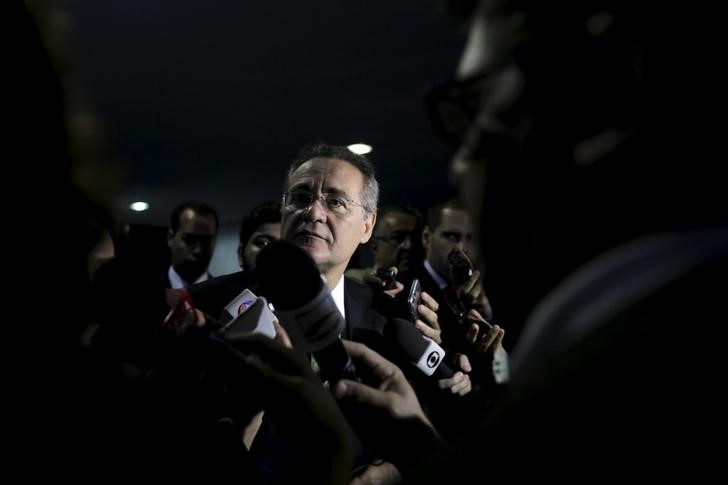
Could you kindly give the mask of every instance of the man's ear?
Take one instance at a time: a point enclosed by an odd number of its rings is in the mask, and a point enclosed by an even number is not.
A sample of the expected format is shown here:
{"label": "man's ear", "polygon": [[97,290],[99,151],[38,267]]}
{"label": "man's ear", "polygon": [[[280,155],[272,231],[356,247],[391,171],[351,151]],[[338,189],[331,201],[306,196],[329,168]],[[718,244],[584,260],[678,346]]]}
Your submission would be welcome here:
{"label": "man's ear", "polygon": [[360,243],[363,244],[369,241],[373,233],[373,230],[376,223],[377,215],[376,213],[372,213],[366,217],[365,222],[365,230],[360,240]]}
{"label": "man's ear", "polygon": [[170,228],[168,229],[167,238],[167,243],[170,248],[171,248],[172,239],[174,238],[175,232]]}
{"label": "man's ear", "polygon": [[422,233],[422,244],[425,249],[429,249],[431,242],[432,234],[430,231],[429,226],[425,226]]}
{"label": "man's ear", "polygon": [[244,269],[244,264],[243,266],[244,258],[244,253],[245,247],[241,244],[239,244],[237,250],[238,262],[240,267]]}

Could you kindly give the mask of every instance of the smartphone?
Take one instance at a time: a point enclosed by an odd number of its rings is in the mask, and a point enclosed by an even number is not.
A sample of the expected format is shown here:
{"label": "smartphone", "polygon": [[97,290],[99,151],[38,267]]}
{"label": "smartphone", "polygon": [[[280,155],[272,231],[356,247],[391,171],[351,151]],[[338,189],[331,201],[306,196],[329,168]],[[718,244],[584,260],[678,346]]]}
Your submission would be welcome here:
{"label": "smartphone", "polygon": [[453,286],[457,287],[460,286],[468,280],[473,275],[473,267],[471,261],[465,253],[456,246],[455,245],[447,257],[450,269]]}
{"label": "smartphone", "polygon": [[411,319],[414,323],[418,318],[418,311],[417,309],[420,304],[421,300],[421,288],[420,283],[418,279],[414,279],[410,288],[409,295],[408,293],[407,303]]}
{"label": "smartphone", "polygon": [[393,269],[385,268],[377,268],[376,272],[376,276],[380,279],[385,283],[384,289],[388,290],[396,288],[396,273]]}
{"label": "smartphone", "polygon": [[264,297],[257,297],[253,304],[235,318],[226,324],[220,331],[226,338],[233,338],[236,336],[254,333],[260,333],[270,338],[274,338],[276,334],[275,328],[273,324],[275,317],[270,309],[266,300]]}

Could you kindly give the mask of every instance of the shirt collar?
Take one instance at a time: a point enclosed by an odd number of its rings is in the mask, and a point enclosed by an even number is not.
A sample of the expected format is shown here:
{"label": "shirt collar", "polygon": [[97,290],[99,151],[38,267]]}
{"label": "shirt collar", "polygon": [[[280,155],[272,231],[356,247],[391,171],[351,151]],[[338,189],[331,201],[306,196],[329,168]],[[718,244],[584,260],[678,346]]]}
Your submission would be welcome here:
{"label": "shirt collar", "polygon": [[344,301],[344,278],[342,274],[339,281],[330,293],[334,301],[342,316],[346,318],[345,308]]}
{"label": "shirt collar", "polygon": [[438,273],[433,269],[428,260],[424,260],[424,267],[440,289],[444,289],[448,286],[448,282]]}
{"label": "shirt collar", "polygon": [[[190,285],[177,273],[171,264],[168,270],[168,276],[170,283],[171,288],[175,289],[179,289],[184,288]],[[206,270],[198,279],[192,283],[195,284],[203,282],[208,280],[210,276]]]}

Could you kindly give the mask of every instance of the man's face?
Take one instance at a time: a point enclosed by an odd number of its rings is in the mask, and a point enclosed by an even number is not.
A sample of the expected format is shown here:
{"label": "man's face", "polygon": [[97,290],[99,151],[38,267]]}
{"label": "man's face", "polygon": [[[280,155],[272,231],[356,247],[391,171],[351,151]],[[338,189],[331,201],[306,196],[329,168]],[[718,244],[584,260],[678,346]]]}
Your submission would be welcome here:
{"label": "man's face", "polygon": [[476,13],[472,20],[467,43],[457,69],[456,78],[460,80],[477,79],[479,94],[475,108],[477,113],[466,134],[459,150],[450,164],[450,179],[464,198],[473,220],[476,240],[479,235],[484,203],[484,191],[487,185],[488,164],[495,158],[503,156],[502,152],[494,150],[493,139],[515,139],[528,130],[531,120],[519,114],[519,103],[525,88],[525,77],[519,66],[511,61],[506,61],[524,35],[524,17],[514,14],[509,17],[489,17]]}
{"label": "man's face", "polygon": [[385,268],[396,266],[401,273],[410,269],[409,262],[410,251],[413,245],[417,223],[415,216],[400,212],[387,212],[378,222],[375,228],[375,266]]}
{"label": "man's face", "polygon": [[201,215],[190,209],[185,209],[180,215],[179,226],[176,232],[168,231],[168,245],[171,251],[172,259],[172,265],[177,273],[187,282],[193,282],[206,271],[212,257],[216,240],[217,226],[214,217]]}
{"label": "man's face", "polygon": [[474,264],[477,254],[473,245],[472,228],[469,214],[464,210],[445,207],[442,211],[440,224],[432,231],[428,226],[423,233],[423,244],[427,252],[426,258],[432,267],[443,276],[449,279],[450,273],[447,256],[457,245],[470,259]]}
{"label": "man's face", "polygon": [[[324,158],[314,158],[304,163],[290,176],[286,190],[290,193],[296,191],[313,195],[312,203],[304,208],[283,204],[282,211],[282,238],[302,248],[312,257],[322,274],[338,277],[342,274],[358,245],[367,242],[371,236],[376,217],[375,213],[365,217],[362,206],[363,174],[353,165],[343,160]],[[342,212],[332,211],[320,197],[321,196],[336,196],[348,201],[346,210]]]}
{"label": "man's face", "polygon": [[238,250],[239,264],[247,270],[254,270],[258,254],[263,248],[272,242],[279,240],[281,236],[281,223],[264,223],[258,227],[248,240],[245,246],[239,246]]}

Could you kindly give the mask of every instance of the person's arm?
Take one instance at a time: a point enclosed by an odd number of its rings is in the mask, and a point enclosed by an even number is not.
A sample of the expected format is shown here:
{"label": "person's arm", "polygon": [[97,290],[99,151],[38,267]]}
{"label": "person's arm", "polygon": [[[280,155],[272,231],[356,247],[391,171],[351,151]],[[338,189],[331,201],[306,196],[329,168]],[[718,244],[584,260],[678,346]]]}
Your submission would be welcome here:
{"label": "person's arm", "polygon": [[364,442],[374,445],[382,454],[383,458],[393,463],[404,476],[421,460],[445,445],[420,406],[417,396],[399,368],[374,351],[362,344],[344,340],[344,345],[358,368],[372,376],[372,385],[348,380],[339,380],[333,388],[334,395],[343,406],[358,407],[368,411],[367,423],[351,423]]}
{"label": "person's arm", "polygon": [[[339,484],[348,483],[353,465],[354,451],[351,430],[336,402],[310,367],[305,355],[278,342],[259,335],[247,335],[236,339],[233,345],[240,350],[243,360],[257,379],[249,385],[250,390],[258,394],[264,409],[286,417],[286,426],[280,427],[280,431],[296,451],[301,469],[296,471],[306,483]],[[310,446],[313,441],[317,446]]]}

